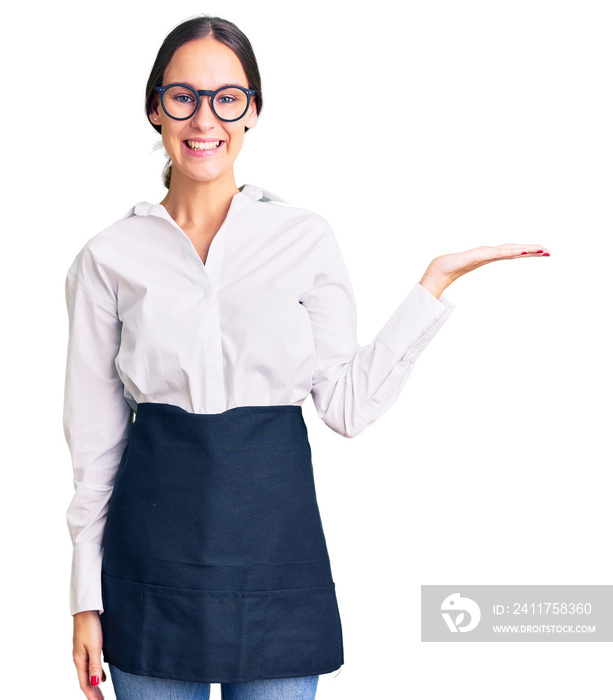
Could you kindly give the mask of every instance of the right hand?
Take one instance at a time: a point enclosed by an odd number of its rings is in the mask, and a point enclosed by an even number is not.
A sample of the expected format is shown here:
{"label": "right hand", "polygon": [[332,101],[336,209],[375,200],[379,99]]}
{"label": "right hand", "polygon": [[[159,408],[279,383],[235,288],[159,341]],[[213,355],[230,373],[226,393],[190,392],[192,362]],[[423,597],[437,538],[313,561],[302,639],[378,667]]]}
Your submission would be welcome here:
{"label": "right hand", "polygon": [[80,686],[88,700],[103,700],[104,697],[98,684],[94,686],[90,683],[97,678],[99,683],[106,681],[106,676],[101,664],[102,640],[102,630],[98,611],[85,611],[74,614],[73,658],[78,674]]}

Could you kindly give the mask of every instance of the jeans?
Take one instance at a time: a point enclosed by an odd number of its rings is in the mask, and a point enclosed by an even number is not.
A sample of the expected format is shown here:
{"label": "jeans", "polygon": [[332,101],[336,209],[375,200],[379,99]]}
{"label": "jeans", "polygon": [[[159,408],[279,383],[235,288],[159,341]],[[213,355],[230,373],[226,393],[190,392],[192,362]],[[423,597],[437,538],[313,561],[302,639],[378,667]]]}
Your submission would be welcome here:
{"label": "jeans", "polygon": [[[113,666],[109,666],[117,700],[209,700],[210,684],[134,675],[121,671]],[[221,700],[314,700],[316,692],[319,676],[313,675],[291,678],[258,680],[239,683],[221,683]]]}

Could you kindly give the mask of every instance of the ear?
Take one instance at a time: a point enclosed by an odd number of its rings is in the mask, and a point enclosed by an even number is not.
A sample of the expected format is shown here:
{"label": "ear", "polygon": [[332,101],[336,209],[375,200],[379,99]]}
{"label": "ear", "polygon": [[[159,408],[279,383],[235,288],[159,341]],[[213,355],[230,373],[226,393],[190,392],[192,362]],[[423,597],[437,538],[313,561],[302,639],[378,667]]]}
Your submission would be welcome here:
{"label": "ear", "polygon": [[250,103],[245,120],[245,126],[250,129],[256,125],[257,121],[257,108],[254,100],[251,99]]}
{"label": "ear", "polygon": [[161,126],[161,110],[159,98],[156,93],[153,99],[151,105],[149,112],[149,119],[152,124],[156,126]]}

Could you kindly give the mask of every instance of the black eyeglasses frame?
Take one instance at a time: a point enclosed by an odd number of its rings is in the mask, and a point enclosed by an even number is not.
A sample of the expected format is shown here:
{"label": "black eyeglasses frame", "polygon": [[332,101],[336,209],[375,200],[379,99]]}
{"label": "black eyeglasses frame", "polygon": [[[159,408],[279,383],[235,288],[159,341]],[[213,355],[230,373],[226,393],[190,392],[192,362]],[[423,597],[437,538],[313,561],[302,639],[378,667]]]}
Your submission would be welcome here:
{"label": "black eyeglasses frame", "polygon": [[[251,98],[256,95],[256,90],[250,89],[235,85],[227,85],[215,91],[207,90],[197,90],[188,85],[179,83],[173,83],[163,86],[158,86],[154,87],[155,92],[160,94],[162,108],[169,118],[179,121],[184,121],[192,118],[199,108],[201,102],[200,98],[205,96],[209,97],[210,106],[213,113],[220,120],[226,122],[234,122],[243,118],[249,109]],[[235,88],[244,92],[247,97],[247,103],[245,109],[241,115],[233,119],[226,119],[218,115],[214,107],[214,98],[221,92],[230,88]],[[183,87],[195,94],[197,99],[194,111],[188,117],[175,117],[168,112],[164,103],[164,94],[170,87]]]}

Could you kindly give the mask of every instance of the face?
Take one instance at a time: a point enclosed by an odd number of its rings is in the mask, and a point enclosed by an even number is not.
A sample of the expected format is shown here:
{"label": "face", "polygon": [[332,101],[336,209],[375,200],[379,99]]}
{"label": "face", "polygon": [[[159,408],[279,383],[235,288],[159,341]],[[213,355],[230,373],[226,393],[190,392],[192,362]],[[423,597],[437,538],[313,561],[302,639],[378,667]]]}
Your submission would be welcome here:
{"label": "face", "polygon": [[[256,107],[252,98],[246,115],[236,122],[225,122],[218,119],[211,110],[209,98],[201,95],[199,108],[191,118],[184,121],[178,121],[166,116],[157,96],[149,115],[154,124],[161,125],[162,140],[166,150],[172,161],[173,170],[172,179],[187,178],[201,182],[234,183],[233,164],[242,146],[246,127],[251,128],[257,123]],[[163,84],[182,83],[197,89],[215,90],[227,85],[249,87],[245,73],[239,60],[230,48],[212,38],[192,40],[184,44],[176,51],[164,73]],[[214,144],[213,148],[203,148],[203,144]]]}

